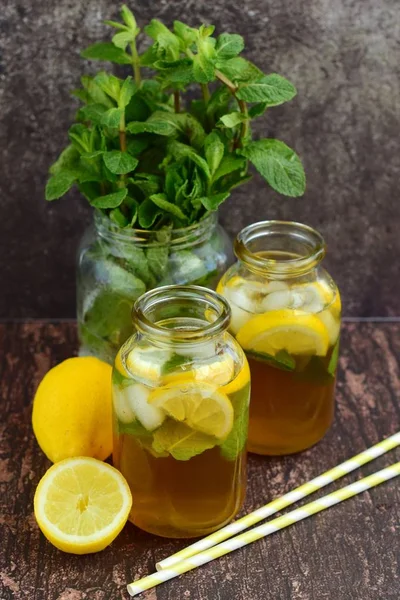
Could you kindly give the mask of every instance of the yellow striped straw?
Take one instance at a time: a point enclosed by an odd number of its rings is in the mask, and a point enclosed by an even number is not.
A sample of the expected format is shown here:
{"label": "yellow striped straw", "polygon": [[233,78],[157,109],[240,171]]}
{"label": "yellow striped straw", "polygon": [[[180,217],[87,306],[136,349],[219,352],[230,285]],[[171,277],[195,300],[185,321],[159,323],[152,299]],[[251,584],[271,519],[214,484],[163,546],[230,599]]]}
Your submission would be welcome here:
{"label": "yellow striped straw", "polygon": [[157,570],[171,567],[179,562],[207,549],[231,537],[292,504],[304,498],[327,485],[400,445],[400,432],[397,433],[366,450],[284,495],[276,499],[232,523],[163,560],[156,564]]}
{"label": "yellow striped straw", "polygon": [[275,519],[243,533],[177,564],[173,567],[156,572],[127,586],[128,593],[133,596],[198,567],[235,550],[271,534],[328,508],[399,475],[400,471],[400,462],[338,490]]}

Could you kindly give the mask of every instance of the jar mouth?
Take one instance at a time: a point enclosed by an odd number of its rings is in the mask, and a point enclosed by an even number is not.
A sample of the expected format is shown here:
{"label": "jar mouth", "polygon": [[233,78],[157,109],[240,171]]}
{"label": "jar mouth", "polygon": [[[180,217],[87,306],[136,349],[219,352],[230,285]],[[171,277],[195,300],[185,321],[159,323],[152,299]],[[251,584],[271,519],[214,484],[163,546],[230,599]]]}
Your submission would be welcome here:
{"label": "jar mouth", "polygon": [[225,298],[213,291],[203,287],[194,285],[186,286],[170,285],[157,288],[142,295],[134,304],[132,314],[134,324],[138,331],[160,341],[184,343],[189,343],[206,341],[224,332],[229,326],[231,315],[231,309]]}
{"label": "jar mouth", "polygon": [[198,222],[183,228],[178,228],[166,227],[156,230],[149,230],[133,228],[121,228],[106,215],[97,209],[94,214],[94,220],[95,226],[100,236],[111,242],[133,243],[138,246],[148,247],[155,246],[176,246],[181,249],[202,243],[209,238],[217,223],[217,211],[208,213]]}
{"label": "jar mouth", "polygon": [[235,240],[234,249],[236,257],[251,270],[259,273],[284,276],[302,274],[314,268],[323,258],[326,252],[326,245],[324,239],[320,233],[311,227],[302,223],[287,221],[270,220],[257,222],[242,229]]}

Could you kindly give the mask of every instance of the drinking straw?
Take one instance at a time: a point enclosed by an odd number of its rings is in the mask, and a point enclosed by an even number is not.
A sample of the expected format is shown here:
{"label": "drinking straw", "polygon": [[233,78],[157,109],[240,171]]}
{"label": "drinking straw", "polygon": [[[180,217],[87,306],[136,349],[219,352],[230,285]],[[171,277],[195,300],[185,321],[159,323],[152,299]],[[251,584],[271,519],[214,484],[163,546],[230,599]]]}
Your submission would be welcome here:
{"label": "drinking straw", "polygon": [[157,563],[156,570],[168,568],[189,557],[208,549],[283,509],[299,500],[304,498],[327,485],[400,445],[400,431],[395,434],[317,477],[293,490],[281,497],[276,499],[232,523]]}
{"label": "drinking straw", "polygon": [[129,584],[127,588],[129,595],[134,596],[159,584],[171,579],[244,546],[269,535],[328,508],[399,475],[400,471],[400,462],[386,468],[303,506],[273,520],[241,534],[177,564],[173,567],[159,571]]}

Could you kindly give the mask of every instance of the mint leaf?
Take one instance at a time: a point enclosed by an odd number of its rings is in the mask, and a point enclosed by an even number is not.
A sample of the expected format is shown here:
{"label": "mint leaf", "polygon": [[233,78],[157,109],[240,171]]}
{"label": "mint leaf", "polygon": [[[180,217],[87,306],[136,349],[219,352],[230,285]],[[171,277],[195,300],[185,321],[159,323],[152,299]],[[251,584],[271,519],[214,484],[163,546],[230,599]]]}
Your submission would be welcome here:
{"label": "mint leaf", "polygon": [[236,92],[237,97],[248,102],[265,102],[267,106],[277,106],[292,99],[297,93],[296,88],[285,78],[277,74],[270,74],[250,83],[242,84]]}
{"label": "mint leaf", "polygon": [[254,81],[263,75],[262,71],[251,62],[241,57],[234,57],[234,58],[221,62],[217,62],[217,68],[225,75],[234,82]]}
{"label": "mint leaf", "polygon": [[107,108],[103,104],[93,103],[95,104],[90,104],[81,108],[78,112],[78,118],[83,121],[91,121],[94,125],[99,125],[103,123],[104,114],[107,112]]}
{"label": "mint leaf", "polygon": [[115,34],[112,39],[112,43],[118,48],[122,49],[124,52],[126,49],[127,45],[134,41],[136,36],[134,32],[132,31],[122,31]]}
{"label": "mint leaf", "polygon": [[189,26],[182,22],[175,20],[173,24],[174,31],[175,35],[179,38],[182,43],[183,48],[185,49],[189,47],[195,43],[198,34],[197,30]]}
{"label": "mint leaf", "polygon": [[196,54],[193,59],[193,73],[195,81],[205,84],[211,82],[215,79],[215,63],[203,54]]}
{"label": "mint leaf", "polygon": [[225,148],[219,136],[216,132],[211,132],[206,138],[204,143],[205,153],[206,158],[212,174],[214,174],[220,164],[223,157]]}
{"label": "mint leaf", "polygon": [[169,249],[168,245],[161,245],[148,248],[146,252],[146,255],[148,266],[155,277],[158,282],[163,278],[168,262]]}
{"label": "mint leaf", "polygon": [[219,60],[229,59],[234,57],[239,54],[244,48],[244,42],[243,37],[237,34],[224,33],[219,35],[217,40],[216,47],[217,54]]}
{"label": "mint leaf", "polygon": [[159,135],[165,136],[169,136],[173,135],[176,131],[176,127],[171,123],[166,120],[152,120],[154,121],[138,122],[132,122],[128,124],[126,128],[129,132],[134,134],[141,133],[153,133]]}
{"label": "mint leaf", "polygon": [[211,173],[207,163],[201,156],[199,156],[195,150],[189,146],[180,142],[173,140],[168,145],[168,149],[171,154],[178,160],[188,158],[197,164],[201,168],[207,179],[211,179]]}
{"label": "mint leaf", "polygon": [[123,228],[129,225],[131,223],[130,222],[122,212],[119,208],[116,208],[111,210],[108,216],[109,216],[110,220],[111,220],[120,227]]}
{"label": "mint leaf", "polygon": [[131,10],[124,4],[121,8],[121,15],[125,23],[131,30],[136,30],[138,34],[139,32],[137,25],[136,20]]}
{"label": "mint leaf", "polygon": [[213,178],[215,182],[216,181],[224,176],[229,174],[238,170],[244,170],[246,166],[246,163],[244,159],[237,157],[228,155],[224,157],[221,163],[215,173]]}
{"label": "mint leaf", "polygon": [[144,229],[150,229],[154,224],[158,217],[162,216],[164,213],[149,197],[140,204],[138,212],[138,218],[140,227]]}
{"label": "mint leaf", "polygon": [[45,193],[45,197],[47,201],[51,201],[59,198],[65,194],[74,184],[76,179],[75,175],[70,173],[61,171],[58,174],[51,176],[46,185]]}
{"label": "mint leaf", "polygon": [[265,139],[247,144],[239,153],[249,159],[255,167],[271,186],[275,190],[284,195],[295,197],[303,195],[305,188],[305,175],[303,167],[299,158],[295,152],[282,142],[274,139]]}
{"label": "mint leaf", "polygon": [[194,80],[193,69],[193,61],[188,58],[184,58],[174,61],[156,60],[152,66],[162,73],[159,73],[172,84],[180,83],[186,85]]}
{"label": "mint leaf", "polygon": [[259,116],[263,115],[268,106],[268,102],[262,102],[256,104],[249,108],[248,113],[250,118],[255,118]]}
{"label": "mint leaf", "polygon": [[56,175],[64,171],[70,171],[76,168],[79,164],[80,153],[71,143],[62,151],[57,159],[50,168],[49,171],[52,175]]}
{"label": "mint leaf", "polygon": [[134,170],[138,164],[138,160],[130,155],[129,153],[116,150],[112,150],[103,154],[103,159],[105,164],[110,171],[115,174],[126,174]]}
{"label": "mint leaf", "polygon": [[220,120],[226,127],[231,128],[232,128],[240,124],[248,118],[246,116],[240,112],[233,112],[222,116]]}
{"label": "mint leaf", "polygon": [[118,102],[119,108],[125,108],[129,103],[131,99],[138,90],[138,88],[136,84],[133,80],[131,76],[128,76],[123,83],[120,90]]}
{"label": "mint leaf", "polygon": [[118,48],[112,43],[107,43],[99,42],[101,43],[96,43],[90,46],[81,52],[81,56],[86,59],[95,60],[109,61],[118,64],[131,64],[131,59],[129,55],[120,48]]}
{"label": "mint leaf", "polygon": [[333,376],[335,375],[336,370],[338,362],[339,354],[339,339],[338,339],[333,349],[329,363],[328,368],[328,373]]}
{"label": "mint leaf", "polygon": [[281,369],[289,371],[293,371],[296,367],[296,361],[286,350],[282,350],[278,351],[276,355],[270,355],[266,353],[258,352],[245,351],[247,356],[256,360],[266,362],[272,366]]}
{"label": "mint leaf", "polygon": [[85,75],[81,77],[81,82],[85,92],[87,96],[84,101],[88,103],[102,104],[107,108],[112,108],[113,104],[112,100],[106,95],[97,83],[93,77]]}
{"label": "mint leaf", "polygon": [[120,124],[121,117],[123,114],[123,110],[118,108],[111,108],[104,113],[102,117],[101,123],[107,127],[114,128],[118,128]]}
{"label": "mint leaf", "polygon": [[167,452],[177,460],[187,461],[191,458],[204,452],[205,450],[210,449],[216,445],[216,438],[193,430],[183,423],[168,419],[153,433],[153,449],[158,453]]}
{"label": "mint leaf", "polygon": [[109,74],[104,71],[100,71],[95,77],[95,81],[99,86],[102,90],[105,93],[118,103],[121,86],[121,80],[113,75]]}
{"label": "mint leaf", "polygon": [[168,201],[165,194],[160,193],[150,196],[150,198],[153,203],[164,211],[169,213],[173,215],[182,221],[186,221],[187,218],[178,206]]}
{"label": "mint leaf", "polygon": [[234,421],[232,429],[227,438],[221,445],[220,449],[222,456],[228,460],[235,460],[240,453],[243,452],[246,446],[248,430],[249,409],[248,409],[250,397],[250,385],[248,384],[243,387],[229,396],[234,410]]}
{"label": "mint leaf", "polygon": [[127,189],[125,188],[116,192],[102,196],[100,196],[91,201],[91,205],[96,208],[103,209],[115,208],[119,206],[123,201],[127,194]]}
{"label": "mint leaf", "polygon": [[225,192],[223,193],[222,193],[200,198],[199,200],[205,208],[209,211],[215,211],[223,201],[224,201],[230,196],[230,192]]}

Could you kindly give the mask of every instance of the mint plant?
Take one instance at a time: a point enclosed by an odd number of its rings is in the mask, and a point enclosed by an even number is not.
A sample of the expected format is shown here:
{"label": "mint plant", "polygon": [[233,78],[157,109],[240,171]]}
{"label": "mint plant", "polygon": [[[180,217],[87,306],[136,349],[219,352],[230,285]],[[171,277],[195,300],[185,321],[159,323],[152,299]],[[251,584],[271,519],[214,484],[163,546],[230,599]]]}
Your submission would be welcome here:
{"label": "mint plant", "polygon": [[[115,31],[111,42],[96,43],[81,53],[84,58],[130,66],[133,73],[122,79],[102,70],[93,77],[85,76],[81,79],[82,87],[72,93],[83,103],[77,114],[77,121],[69,130],[70,143],[50,169],[51,176],[46,187],[46,200],[53,200],[63,196],[72,186],[76,186],[92,206],[106,213],[118,226],[148,229],[159,229],[166,225],[182,227],[198,222],[207,212],[216,210],[229,196],[233,188],[248,181],[248,161],[252,163],[272,188],[284,195],[301,196],[305,188],[305,176],[299,157],[286,144],[275,139],[252,140],[251,122],[262,115],[270,108],[291,100],[296,94],[296,89],[288,80],[277,74],[266,75],[252,63],[240,55],[244,48],[244,40],[239,34],[223,33],[214,37],[214,27],[202,25],[197,29],[175,20],[172,31],[155,18],[143,30],[153,42],[142,54],[137,51],[137,40],[141,32],[131,11],[124,5],[121,10],[122,22],[106,21]],[[194,85],[199,87],[200,97],[192,99]]]}
{"label": "mint plant", "polygon": [[[131,11],[124,5],[121,10],[121,22],[105,21],[114,31],[111,42],[98,42],[81,52],[84,59],[114,62],[119,72],[126,70],[125,79],[105,70],[81,79],[81,87],[72,93],[82,103],[69,130],[69,144],[51,167],[45,198],[50,201],[60,198],[75,185],[93,208],[108,218],[116,231],[149,230],[155,233],[151,247],[111,248],[100,239],[85,254],[93,263],[81,267],[84,271],[80,276],[83,291],[78,302],[78,317],[81,340],[98,355],[110,360],[130,330],[130,305],[137,296],[156,285],[185,282],[212,286],[220,273],[210,254],[220,252],[216,236],[207,245],[173,251],[167,246],[172,230],[198,225],[227,199],[233,189],[249,180],[248,166],[251,162],[273,189],[287,196],[301,196],[305,188],[305,175],[300,159],[286,144],[275,139],[253,140],[251,124],[270,108],[291,100],[296,94],[296,89],[288,80],[277,74],[265,74],[253,63],[241,56],[244,46],[244,39],[238,34],[225,33],[215,36],[213,26],[202,25],[197,29],[175,20],[172,30],[154,18],[143,30],[151,42],[143,52],[138,50],[138,39],[142,34]],[[109,346],[107,352],[99,349],[103,343]],[[89,277],[100,284],[96,287],[89,282]]]}

